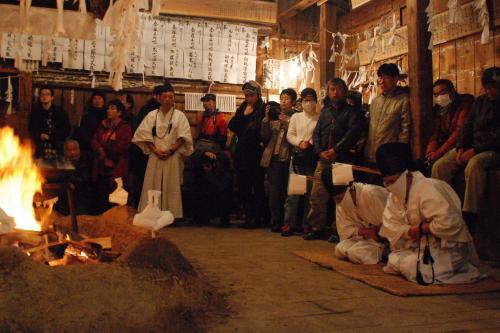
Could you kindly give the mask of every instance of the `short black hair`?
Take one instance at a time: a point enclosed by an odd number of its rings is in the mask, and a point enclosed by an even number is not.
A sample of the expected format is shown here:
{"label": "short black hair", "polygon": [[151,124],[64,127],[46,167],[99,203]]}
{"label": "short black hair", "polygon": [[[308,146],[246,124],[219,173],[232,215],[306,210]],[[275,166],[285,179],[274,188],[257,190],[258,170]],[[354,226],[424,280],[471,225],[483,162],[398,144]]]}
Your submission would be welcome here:
{"label": "short black hair", "polygon": [[106,100],[104,93],[98,91],[94,91],[91,95],[90,100],[91,102],[92,100],[95,96],[98,96],[102,97],[105,102]]}
{"label": "short black hair", "polygon": [[496,85],[500,84],[500,67],[494,66],[495,67],[491,67],[484,70],[481,81],[483,86],[493,85],[498,84]]}
{"label": "short black hair", "polygon": [[448,90],[451,91],[455,91],[455,88],[453,83],[448,79],[439,79],[434,82],[433,87],[435,87],[439,85],[443,85],[447,86]]}
{"label": "short black hair", "polygon": [[175,94],[175,92],[172,85],[171,84],[165,85],[167,84],[163,85],[158,89],[158,95],[160,95],[166,92],[171,92]]}
{"label": "short black hair", "polygon": [[39,89],[40,94],[42,90],[49,90],[51,94],[51,96],[54,96],[54,89],[51,87],[47,85],[43,85],[43,87],[42,85]]}
{"label": "short black hair", "polygon": [[284,94],[285,94],[291,97],[292,101],[293,102],[295,103],[297,99],[297,94],[295,90],[291,88],[286,88],[288,89],[284,89],[280,94],[280,96]]}
{"label": "short black hair", "polygon": [[343,79],[337,77],[337,78],[332,79],[327,82],[327,88],[329,88],[329,86],[339,86],[343,89],[344,93],[347,93],[348,89],[348,87],[346,83]]}
{"label": "short black hair", "polygon": [[377,71],[377,76],[387,75],[393,77],[398,77],[400,74],[399,69],[396,64],[392,63],[385,63],[380,66]]}
{"label": "short black hair", "polygon": [[114,105],[121,114],[123,114],[125,111],[125,107],[122,102],[118,99],[112,99],[107,105],[109,106]]}
{"label": "short black hair", "polygon": [[163,86],[164,85],[156,85],[153,89],[153,95],[159,95],[161,94],[161,90]]}
{"label": "short black hair", "polygon": [[412,170],[412,162],[411,149],[408,144],[396,142],[383,144],[379,147],[376,152],[376,162],[379,169],[383,177],[387,176],[391,176],[400,173],[402,173],[406,170]]}
{"label": "short black hair", "polygon": [[300,95],[301,97],[301,101],[306,97],[313,97],[317,102],[317,95],[316,91],[312,88],[306,88],[302,90]]}
{"label": "short black hair", "polygon": [[321,175],[322,184],[330,196],[334,196],[344,192],[346,192],[349,187],[349,185],[334,185],[332,175],[332,166],[328,166],[322,170]]}
{"label": "short black hair", "polygon": [[362,104],[362,95],[360,92],[352,90],[349,90],[346,95],[346,99],[350,99],[353,100],[354,104],[354,107],[359,108],[361,108]]}
{"label": "short black hair", "polygon": [[130,94],[122,92],[122,93],[118,94],[121,96],[125,96],[125,99],[128,104],[129,104],[131,109],[133,109],[135,105],[135,102],[133,96]]}

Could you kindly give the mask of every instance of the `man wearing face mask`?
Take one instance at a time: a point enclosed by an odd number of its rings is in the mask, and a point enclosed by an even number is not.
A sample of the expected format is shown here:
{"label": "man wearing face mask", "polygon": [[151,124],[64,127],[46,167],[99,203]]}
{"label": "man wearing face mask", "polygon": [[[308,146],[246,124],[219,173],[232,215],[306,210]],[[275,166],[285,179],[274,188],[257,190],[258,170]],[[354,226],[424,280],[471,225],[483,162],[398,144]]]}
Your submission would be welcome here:
{"label": "man wearing face mask", "polygon": [[340,259],[347,260],[357,264],[376,264],[382,259],[382,255],[384,251],[384,245],[378,235],[378,231],[382,223],[382,217],[388,195],[388,191],[382,187],[360,183],[353,183],[350,185],[334,185],[332,179],[332,167],[327,167],[322,172],[322,182],[331,198],[336,202],[336,227],[340,237],[340,241],[335,248],[335,256]]}
{"label": "man wearing face mask", "polygon": [[[383,222],[379,235],[388,239],[392,248],[384,272],[391,274],[400,274],[413,282],[417,281],[422,284],[435,282],[440,283],[467,283],[476,280],[480,275],[479,271],[471,263],[477,259],[471,236],[461,214],[460,199],[449,185],[442,181],[425,177],[419,172],[410,172],[411,162],[411,153],[409,145],[401,143],[387,143],[378,148],[376,155],[377,165],[382,174],[384,185],[390,192],[383,216]],[[426,263],[425,258],[422,263],[418,259],[423,256],[431,256]]]}
{"label": "man wearing face mask", "polygon": [[482,77],[482,83],[485,94],[478,97],[458,136],[456,149],[451,150],[435,163],[432,169],[432,177],[443,180],[451,184],[455,176],[459,171],[463,170],[465,177],[465,192],[463,206],[463,215],[470,229],[474,233],[474,227],[479,211],[480,202],[485,190],[487,181],[487,170],[500,164],[500,67],[492,67],[485,70]]}
{"label": "man wearing face mask", "polygon": [[470,111],[474,99],[472,95],[467,94],[459,95],[456,91],[452,82],[447,79],[440,79],[435,81],[433,91],[435,99],[434,115],[434,128],[426,150],[425,164],[428,166],[422,169],[431,171],[429,167],[442,156],[455,147],[459,131],[464,121],[467,117]]}
{"label": "man wearing face mask", "polygon": [[[355,163],[358,157],[351,151],[361,137],[363,129],[363,115],[359,110],[354,108],[346,102],[346,96],[348,88],[345,82],[340,77],[329,81],[327,85],[328,89],[328,96],[322,109],[316,126],[313,135],[313,144],[315,153],[320,157],[316,167],[315,176],[320,178],[323,169],[335,162]],[[325,238],[325,234],[324,230],[327,222],[328,198],[328,194],[323,185],[319,182],[314,182],[310,198],[310,211],[308,217],[308,223],[310,228],[304,237],[305,240],[312,240]]]}

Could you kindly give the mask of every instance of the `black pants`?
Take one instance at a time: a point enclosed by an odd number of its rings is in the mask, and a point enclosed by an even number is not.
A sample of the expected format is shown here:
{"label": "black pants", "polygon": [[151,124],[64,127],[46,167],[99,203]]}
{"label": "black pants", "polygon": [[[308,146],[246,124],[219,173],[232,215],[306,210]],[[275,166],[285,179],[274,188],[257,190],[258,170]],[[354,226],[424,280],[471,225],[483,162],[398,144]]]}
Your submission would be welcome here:
{"label": "black pants", "polygon": [[245,168],[237,170],[237,175],[239,195],[240,200],[243,206],[247,222],[259,224],[263,225],[267,224],[266,217],[266,206],[264,182],[265,170],[260,167],[255,168]]}

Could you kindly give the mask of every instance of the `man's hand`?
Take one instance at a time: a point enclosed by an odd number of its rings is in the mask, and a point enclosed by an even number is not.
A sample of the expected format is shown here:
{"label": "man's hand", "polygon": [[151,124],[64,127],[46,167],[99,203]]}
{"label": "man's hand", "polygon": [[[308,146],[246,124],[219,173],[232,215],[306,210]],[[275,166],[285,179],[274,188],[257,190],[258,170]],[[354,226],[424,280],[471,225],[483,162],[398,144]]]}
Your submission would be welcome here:
{"label": "man's hand", "polygon": [[457,150],[456,159],[456,163],[459,165],[463,165],[462,156],[464,151],[463,149],[459,149]]}
{"label": "man's hand", "polygon": [[308,149],[311,145],[312,144],[308,141],[301,141],[299,144],[298,148],[303,151]]}
{"label": "man's hand", "polygon": [[42,141],[46,141],[49,140],[49,135],[45,133],[42,133],[40,136],[40,137]]}
{"label": "man's hand", "polygon": [[[269,117],[270,105],[267,105],[265,108],[265,114],[264,118],[267,120],[269,120]],[[248,108],[248,105],[247,108],[245,110],[245,115],[247,115],[246,112]],[[248,113],[251,114],[251,113],[252,112]],[[252,110],[253,112],[253,109]]]}
{"label": "man's hand", "polygon": [[245,109],[244,111],[244,115],[247,116],[252,114],[254,110],[252,105],[248,104]]}
{"label": "man's hand", "polygon": [[154,147],[153,152],[160,160],[164,160],[168,159],[171,155],[170,150],[163,151],[156,148],[155,149]]}
{"label": "man's hand", "polygon": [[[419,232],[419,225],[412,227],[408,230],[408,236],[412,239],[416,241],[418,241],[419,237],[420,237]],[[422,232],[425,234],[430,234],[430,223],[426,222],[422,222]]]}
{"label": "man's hand", "polygon": [[212,152],[211,152],[208,151],[204,153],[204,155],[213,160],[216,160],[217,158],[216,154],[215,154]]}
{"label": "man's hand", "polygon": [[377,242],[381,240],[380,239],[377,233],[377,229],[374,227],[370,227],[366,228],[362,227],[358,229],[358,235],[361,236],[367,240],[372,239]]}
{"label": "man's hand", "polygon": [[470,159],[476,155],[474,148],[471,148],[466,151],[461,155],[461,159],[464,165],[467,164]]}
{"label": "man's hand", "polygon": [[336,160],[336,153],[334,149],[332,147],[330,150],[324,151],[320,153],[320,158],[325,161],[328,162],[332,162]]}

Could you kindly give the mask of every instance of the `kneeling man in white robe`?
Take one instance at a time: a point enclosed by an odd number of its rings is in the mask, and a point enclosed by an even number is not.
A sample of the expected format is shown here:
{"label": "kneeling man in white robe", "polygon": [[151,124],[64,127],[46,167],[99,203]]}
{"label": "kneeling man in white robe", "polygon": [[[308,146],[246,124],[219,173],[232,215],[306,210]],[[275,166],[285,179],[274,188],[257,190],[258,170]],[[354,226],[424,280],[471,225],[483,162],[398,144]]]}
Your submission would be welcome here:
{"label": "kneeling man in white robe", "polygon": [[149,112],[137,129],[131,142],[137,145],[149,156],[139,206],[139,211],[143,210],[148,203],[148,190],[157,190],[162,192],[161,205],[160,210],[169,210],[175,218],[183,217],[181,190],[184,163],[183,156],[189,156],[193,151],[193,142],[189,123],[184,113],[174,108],[174,101],[175,97],[173,87],[167,83],[162,88],[160,94],[160,108]]}
{"label": "kneeling man in white robe", "polygon": [[332,167],[327,167],[322,172],[322,179],[324,186],[336,204],[336,225],[337,231],[340,237],[340,241],[335,248],[335,256],[340,259],[347,260],[357,264],[376,264],[382,259],[382,255],[384,251],[384,245],[378,235],[378,231],[382,223],[382,217],[389,192],[384,188],[379,186],[360,183],[353,183],[349,186],[345,185],[334,185],[332,181]]}
{"label": "kneeling man in white robe", "polygon": [[387,265],[383,268],[386,273],[404,275],[408,280],[422,284],[437,283],[467,283],[476,280],[480,275],[479,270],[470,262],[477,262],[477,257],[473,244],[472,238],[462,217],[460,200],[451,187],[445,182],[434,179],[426,178],[419,172],[411,172],[411,153],[408,145],[400,143],[388,143],[380,147],[376,153],[377,164],[382,174],[385,186],[390,193],[383,217],[383,224],[380,230],[379,234],[389,240],[391,247]]}

